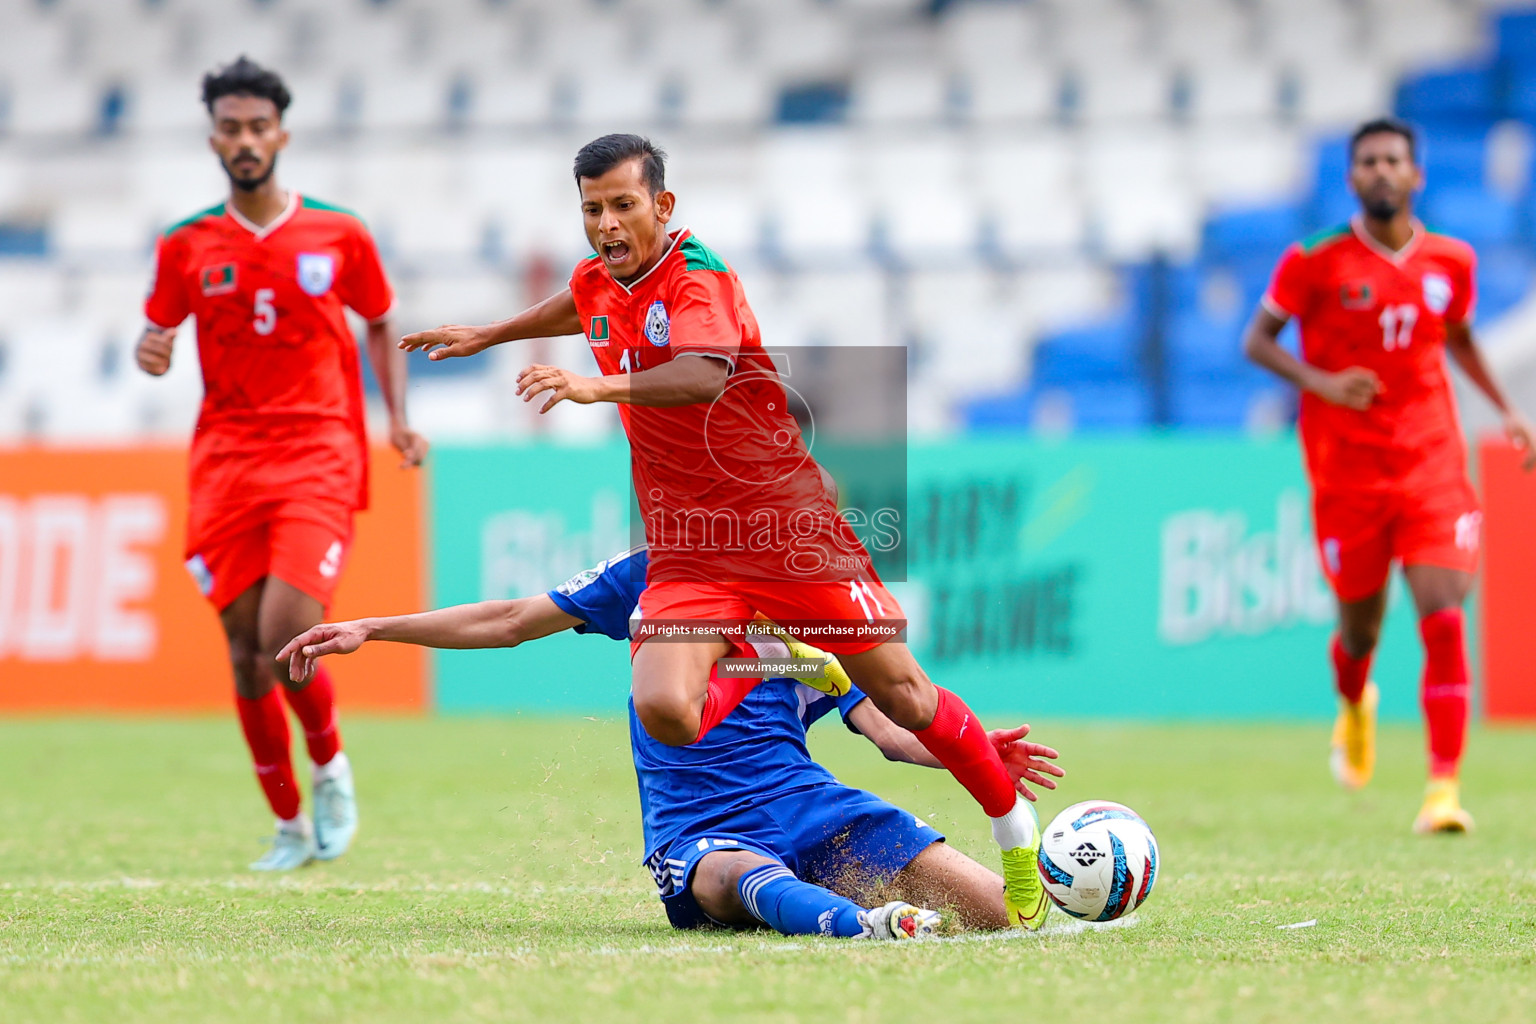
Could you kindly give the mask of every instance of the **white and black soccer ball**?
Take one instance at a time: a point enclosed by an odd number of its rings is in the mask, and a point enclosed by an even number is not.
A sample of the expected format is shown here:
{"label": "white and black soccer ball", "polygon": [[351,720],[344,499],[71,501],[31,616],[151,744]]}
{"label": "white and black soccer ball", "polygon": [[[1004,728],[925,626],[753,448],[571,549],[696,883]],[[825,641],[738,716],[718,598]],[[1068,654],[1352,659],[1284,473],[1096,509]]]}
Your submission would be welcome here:
{"label": "white and black soccer ball", "polygon": [[1107,801],[1086,801],[1070,806],[1056,815],[1043,834],[1037,864],[1048,895],[1057,906],[1076,918],[1099,922],[1113,920],[1133,911],[1151,894],[1157,872],[1159,855],[1157,843],[1145,820],[1125,805]]}

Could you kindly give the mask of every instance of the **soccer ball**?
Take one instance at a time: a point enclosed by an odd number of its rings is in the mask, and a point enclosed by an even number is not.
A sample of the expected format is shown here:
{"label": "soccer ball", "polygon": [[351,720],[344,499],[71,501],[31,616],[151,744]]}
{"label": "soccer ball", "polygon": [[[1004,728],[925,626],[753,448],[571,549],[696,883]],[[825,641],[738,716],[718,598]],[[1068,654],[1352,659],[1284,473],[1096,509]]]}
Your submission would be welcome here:
{"label": "soccer ball", "polygon": [[1158,867],[1158,845],[1149,827],[1137,813],[1122,804],[1105,801],[1087,801],[1072,805],[1059,813],[1045,830],[1038,855],[1038,867],[1048,895],[1057,906],[1076,918],[1100,922],[1116,919],[1136,909],[1152,891]]}

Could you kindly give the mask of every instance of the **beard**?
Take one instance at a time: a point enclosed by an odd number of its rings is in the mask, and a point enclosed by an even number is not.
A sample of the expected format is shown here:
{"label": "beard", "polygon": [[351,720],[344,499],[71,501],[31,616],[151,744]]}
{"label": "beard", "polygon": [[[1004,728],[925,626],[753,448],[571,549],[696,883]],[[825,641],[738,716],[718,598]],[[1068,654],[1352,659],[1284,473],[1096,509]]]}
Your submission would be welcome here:
{"label": "beard", "polygon": [[1383,197],[1363,200],[1362,205],[1367,215],[1373,219],[1385,221],[1393,219],[1402,210],[1402,204],[1392,199]]}
{"label": "beard", "polygon": [[264,171],[254,178],[242,178],[227,164],[223,164],[224,168],[232,186],[240,191],[249,192],[255,191],[267,183],[274,175],[278,157],[274,154],[273,158]]}

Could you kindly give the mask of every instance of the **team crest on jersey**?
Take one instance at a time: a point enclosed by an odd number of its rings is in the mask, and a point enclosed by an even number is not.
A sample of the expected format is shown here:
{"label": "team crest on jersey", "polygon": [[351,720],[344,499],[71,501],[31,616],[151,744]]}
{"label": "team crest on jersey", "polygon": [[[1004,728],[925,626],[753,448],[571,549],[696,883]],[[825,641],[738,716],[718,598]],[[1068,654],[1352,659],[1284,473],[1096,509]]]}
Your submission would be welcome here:
{"label": "team crest on jersey", "polygon": [[331,287],[334,277],[334,259],[330,254],[300,253],[297,258],[297,271],[298,283],[304,292],[315,297],[323,296]]}
{"label": "team crest on jersey", "polygon": [[655,346],[665,346],[669,343],[670,329],[670,323],[668,313],[662,301],[658,300],[652,303],[647,313],[644,328],[644,333],[648,340]]}
{"label": "team crest on jersey", "polygon": [[610,329],[607,315],[592,316],[588,336],[589,346],[595,348],[608,346],[610,342]]}
{"label": "team crest on jersey", "polygon": [[1424,301],[1427,308],[1437,315],[1443,314],[1450,304],[1452,293],[1452,286],[1450,280],[1444,275],[1436,273],[1425,274],[1422,282]]}
{"label": "team crest on jersey", "polygon": [[236,266],[233,262],[201,268],[200,277],[200,286],[203,297],[211,297],[229,294],[236,290]]}
{"label": "team crest on jersey", "polygon": [[1371,308],[1374,298],[1373,290],[1368,283],[1345,284],[1340,288],[1340,301],[1343,308],[1350,310],[1362,310]]}

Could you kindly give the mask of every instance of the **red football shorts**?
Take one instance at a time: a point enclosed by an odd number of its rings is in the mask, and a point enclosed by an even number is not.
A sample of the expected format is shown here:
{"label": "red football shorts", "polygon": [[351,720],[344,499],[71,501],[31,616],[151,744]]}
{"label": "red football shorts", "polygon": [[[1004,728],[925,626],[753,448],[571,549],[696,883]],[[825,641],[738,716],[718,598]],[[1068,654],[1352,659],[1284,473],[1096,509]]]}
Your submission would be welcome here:
{"label": "red football shorts", "polygon": [[646,639],[666,637],[665,627],[674,626],[706,632],[729,632],[760,614],[785,627],[798,638],[832,654],[858,654],[872,649],[887,641],[904,638],[905,616],[899,604],[878,579],[837,582],[733,582],[725,583],[659,582],[649,584],[640,594],[639,619],[632,629],[639,638],[632,642],[632,655]]}
{"label": "red football shorts", "polygon": [[342,504],[329,509],[319,505],[284,503],[266,506],[259,515],[242,517],[240,528],[198,545],[185,563],[205,596],[220,612],[254,584],[268,576],[275,576],[328,607],[353,539],[352,511]]}
{"label": "red football shorts", "polygon": [[1477,565],[1480,543],[1481,512],[1471,485],[1463,479],[1438,486],[1402,492],[1318,492],[1314,499],[1314,520],[1323,570],[1340,601],[1360,601],[1384,589],[1393,560],[1405,566],[1426,565],[1473,572]]}

